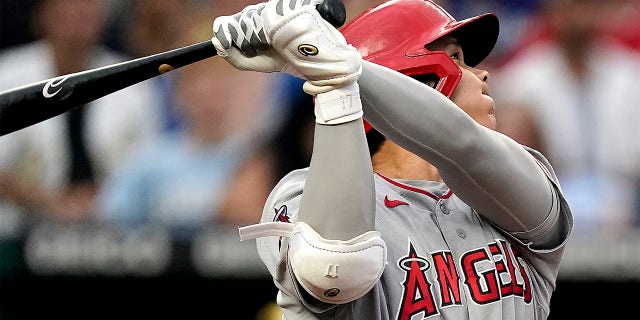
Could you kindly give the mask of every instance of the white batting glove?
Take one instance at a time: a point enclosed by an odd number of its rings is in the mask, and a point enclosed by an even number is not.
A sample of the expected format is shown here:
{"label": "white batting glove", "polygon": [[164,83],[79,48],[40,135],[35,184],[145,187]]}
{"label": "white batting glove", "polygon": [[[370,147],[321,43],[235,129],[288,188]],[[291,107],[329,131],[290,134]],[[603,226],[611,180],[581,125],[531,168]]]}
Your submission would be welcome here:
{"label": "white batting glove", "polygon": [[263,23],[268,43],[281,54],[281,56],[307,80],[304,87],[307,93],[314,95],[352,84],[357,80],[361,73],[361,56],[355,48],[347,44],[343,35],[329,23],[322,18],[316,9],[316,5],[322,2],[321,0],[270,0],[262,12]]}
{"label": "white batting glove", "polygon": [[263,72],[278,72],[283,71],[301,77],[293,68],[287,66],[287,61],[276,51],[269,45],[263,25],[261,14],[267,3],[254,4],[246,7],[240,12],[230,16],[221,16],[216,18],[213,23],[213,33],[212,42],[219,56],[223,58],[239,70],[247,70]]}
{"label": "white batting glove", "polygon": [[[357,82],[353,82],[345,86],[317,94],[314,99],[314,109],[315,119],[317,123],[327,125],[333,125],[353,121],[362,118],[363,114],[361,101],[359,93],[359,88]],[[309,84],[308,80],[303,87],[307,92],[306,88]]]}
{"label": "white batting glove", "polygon": [[343,35],[329,23],[321,17],[316,8],[322,0],[270,0],[262,11],[263,23],[268,43],[284,57],[289,65],[299,72],[306,81],[303,87],[304,91],[315,96],[315,114],[317,123],[331,125],[349,122],[361,118],[363,114],[357,81],[362,71],[361,63],[362,59],[359,53],[354,47],[347,44]]}
{"label": "white batting glove", "polygon": [[285,72],[306,80],[303,88],[305,92],[315,96],[315,108],[316,122],[323,124],[337,124],[355,120],[363,116],[358,87],[356,82],[362,71],[360,55],[355,48],[347,44],[342,34],[321,17],[315,7],[323,0],[270,0],[269,2],[248,6],[240,12],[231,16],[222,16],[215,19],[213,26],[214,35],[212,41],[219,55],[239,70],[251,70],[263,72]]}

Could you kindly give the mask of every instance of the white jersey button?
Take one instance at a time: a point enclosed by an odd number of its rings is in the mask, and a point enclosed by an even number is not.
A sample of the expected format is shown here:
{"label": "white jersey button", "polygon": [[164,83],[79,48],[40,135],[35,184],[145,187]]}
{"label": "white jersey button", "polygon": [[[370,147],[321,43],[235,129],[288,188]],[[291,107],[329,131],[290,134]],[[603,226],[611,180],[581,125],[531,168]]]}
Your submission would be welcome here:
{"label": "white jersey button", "polygon": [[466,238],[466,233],[463,229],[459,228],[456,231],[457,235],[461,238]]}

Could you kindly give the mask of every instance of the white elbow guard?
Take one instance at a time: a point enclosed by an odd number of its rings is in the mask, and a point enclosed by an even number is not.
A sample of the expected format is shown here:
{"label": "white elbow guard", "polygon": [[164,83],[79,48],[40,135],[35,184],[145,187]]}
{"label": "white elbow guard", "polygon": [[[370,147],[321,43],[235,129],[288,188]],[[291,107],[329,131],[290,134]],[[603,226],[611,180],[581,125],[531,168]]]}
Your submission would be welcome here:
{"label": "white elbow guard", "polygon": [[240,228],[239,232],[242,240],[272,235],[285,236],[290,237],[289,246],[289,263],[295,277],[304,289],[316,299],[325,303],[338,304],[348,303],[365,295],[375,284],[381,276],[386,265],[387,254],[386,245],[378,231],[369,231],[348,241],[332,240],[325,239],[306,223],[298,222],[294,224],[278,222],[268,222]]}
{"label": "white elbow guard", "polygon": [[386,264],[386,246],[378,231],[369,231],[348,241],[328,240],[320,236],[315,230],[305,223],[297,222],[293,230],[289,246],[289,259],[292,270],[296,278],[306,291],[310,293],[313,297],[323,302],[335,304],[347,303],[361,297],[371,289],[381,276]]}

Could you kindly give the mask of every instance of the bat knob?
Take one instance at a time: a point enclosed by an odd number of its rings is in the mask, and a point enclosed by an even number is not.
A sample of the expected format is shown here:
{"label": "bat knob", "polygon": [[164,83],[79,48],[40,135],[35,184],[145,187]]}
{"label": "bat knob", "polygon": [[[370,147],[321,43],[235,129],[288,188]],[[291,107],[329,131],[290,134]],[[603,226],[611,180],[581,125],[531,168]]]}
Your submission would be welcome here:
{"label": "bat knob", "polygon": [[345,23],[346,19],[346,10],[342,0],[325,0],[316,6],[316,8],[320,14],[320,16],[336,28],[340,27]]}

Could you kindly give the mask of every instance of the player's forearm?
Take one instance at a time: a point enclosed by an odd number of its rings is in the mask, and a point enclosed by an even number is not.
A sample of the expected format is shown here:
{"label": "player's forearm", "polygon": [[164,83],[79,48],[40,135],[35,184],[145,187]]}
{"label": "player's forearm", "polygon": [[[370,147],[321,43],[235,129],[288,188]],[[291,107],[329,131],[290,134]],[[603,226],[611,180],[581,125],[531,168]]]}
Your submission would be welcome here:
{"label": "player's forearm", "polygon": [[477,123],[451,101],[434,90],[394,71],[366,62],[359,82],[365,117],[375,127],[387,137],[404,148],[420,156],[437,167],[442,177],[455,192],[471,206],[508,231],[525,231],[538,226],[546,217],[551,206],[551,193],[548,180],[533,158],[516,142]]}
{"label": "player's forearm", "polygon": [[374,214],[375,206],[372,168],[362,122],[360,119],[337,125],[316,125],[314,136],[313,154],[302,197],[298,220],[306,222],[325,238],[339,240],[347,240],[363,233],[374,229]]}

